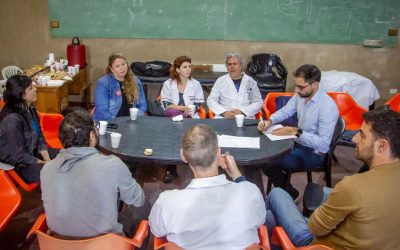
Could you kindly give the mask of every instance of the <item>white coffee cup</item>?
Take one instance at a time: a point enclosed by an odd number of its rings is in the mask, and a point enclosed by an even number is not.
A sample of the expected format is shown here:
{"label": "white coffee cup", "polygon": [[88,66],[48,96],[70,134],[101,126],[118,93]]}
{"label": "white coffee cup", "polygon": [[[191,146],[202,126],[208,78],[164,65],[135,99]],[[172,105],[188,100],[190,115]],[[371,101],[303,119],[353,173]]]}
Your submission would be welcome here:
{"label": "white coffee cup", "polygon": [[60,63],[56,62],[55,65],[55,69],[56,71],[60,71],[62,67]]}
{"label": "white coffee cup", "polygon": [[242,127],[243,125],[244,119],[244,115],[242,114],[238,114],[234,116],[236,117],[235,118],[237,127]]}
{"label": "white coffee cup", "polygon": [[68,73],[72,75],[76,74],[75,73],[75,69],[74,66],[68,66]]}
{"label": "white coffee cup", "polygon": [[54,53],[49,53],[48,58],[48,59],[52,64],[55,60],[55,56]]}
{"label": "white coffee cup", "polygon": [[138,113],[138,109],[136,108],[130,108],[130,114],[131,120],[136,120],[137,118]]}
{"label": "white coffee cup", "polygon": [[188,106],[190,109],[191,115],[194,115],[196,111],[196,106],[194,105],[188,105]]}
{"label": "white coffee cup", "polygon": [[120,143],[120,140],[122,135],[119,133],[112,133],[110,134],[111,140],[111,144],[112,148],[118,148]]}
{"label": "white coffee cup", "polygon": [[80,65],[79,64],[75,64],[74,66],[75,70],[75,74],[78,74],[79,73]]}
{"label": "white coffee cup", "polygon": [[50,66],[53,62],[52,61],[48,59],[49,60],[46,60],[45,66]]}
{"label": "white coffee cup", "polygon": [[100,135],[104,135],[106,132],[106,130],[108,122],[106,121],[101,121],[99,122],[100,124],[99,133]]}

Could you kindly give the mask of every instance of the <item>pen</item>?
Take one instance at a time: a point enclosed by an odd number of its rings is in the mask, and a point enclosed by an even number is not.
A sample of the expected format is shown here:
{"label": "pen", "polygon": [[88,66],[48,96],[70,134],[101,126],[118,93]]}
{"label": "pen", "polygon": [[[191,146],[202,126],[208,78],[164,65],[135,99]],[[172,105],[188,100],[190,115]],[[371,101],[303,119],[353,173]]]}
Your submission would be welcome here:
{"label": "pen", "polygon": [[264,122],[263,118],[262,117],[261,115],[259,119],[263,127],[265,125]]}

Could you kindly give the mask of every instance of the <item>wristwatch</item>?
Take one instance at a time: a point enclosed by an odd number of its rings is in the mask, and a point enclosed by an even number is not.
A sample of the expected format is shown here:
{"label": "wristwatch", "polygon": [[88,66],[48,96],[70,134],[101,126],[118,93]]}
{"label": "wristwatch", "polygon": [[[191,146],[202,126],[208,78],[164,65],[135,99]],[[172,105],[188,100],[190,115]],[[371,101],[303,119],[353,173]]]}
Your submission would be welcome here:
{"label": "wristwatch", "polygon": [[296,134],[296,137],[299,138],[303,132],[303,130],[299,128]]}

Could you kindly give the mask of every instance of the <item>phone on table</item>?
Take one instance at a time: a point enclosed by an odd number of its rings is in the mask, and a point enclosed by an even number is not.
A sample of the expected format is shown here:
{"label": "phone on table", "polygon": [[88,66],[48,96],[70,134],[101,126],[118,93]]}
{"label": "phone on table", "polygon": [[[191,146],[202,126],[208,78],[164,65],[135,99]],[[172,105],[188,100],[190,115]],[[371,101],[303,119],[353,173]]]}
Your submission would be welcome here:
{"label": "phone on table", "polygon": [[107,126],[108,129],[117,129],[118,128],[118,124],[112,123],[108,123]]}
{"label": "phone on table", "polygon": [[244,119],[244,126],[254,126],[258,125],[258,120],[254,119]]}

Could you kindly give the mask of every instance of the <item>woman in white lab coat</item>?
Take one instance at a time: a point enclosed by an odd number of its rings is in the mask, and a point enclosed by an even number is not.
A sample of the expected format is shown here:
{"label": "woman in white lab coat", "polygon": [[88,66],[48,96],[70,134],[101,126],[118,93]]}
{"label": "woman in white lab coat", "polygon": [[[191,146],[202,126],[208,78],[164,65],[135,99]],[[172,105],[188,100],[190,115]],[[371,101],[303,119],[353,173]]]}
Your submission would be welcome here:
{"label": "woman in white lab coat", "polygon": [[[173,117],[178,115],[182,115],[185,117],[199,118],[197,111],[201,104],[204,103],[204,96],[202,88],[199,82],[191,77],[192,70],[191,65],[191,58],[184,56],[180,56],[175,59],[170,71],[170,79],[164,82],[161,92],[161,104],[164,110],[164,116]],[[164,178],[164,183],[171,183],[177,176],[176,165],[168,165],[166,171]],[[194,106],[194,110],[190,108]]]}
{"label": "woman in white lab coat", "polygon": [[[191,74],[192,70],[191,65],[191,59],[186,56],[178,56],[175,60],[170,70],[170,79],[164,82],[161,92],[161,105],[165,111],[164,116],[172,117],[181,114],[185,117],[189,117],[198,118],[197,110],[204,101],[203,89],[198,81],[192,78]],[[191,109],[192,105],[196,106],[193,110]]]}
{"label": "woman in white lab coat", "polygon": [[247,117],[254,118],[256,114],[260,111],[263,104],[262,98],[256,82],[254,79],[247,75],[242,70],[242,64],[240,55],[237,53],[231,53],[227,55],[226,64],[228,70],[228,74],[222,76],[217,79],[207,100],[207,105],[209,109],[213,111],[215,115],[227,118],[232,118],[237,114],[243,114]]}

